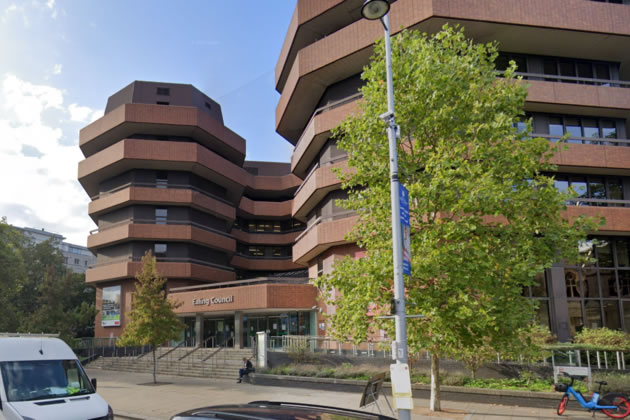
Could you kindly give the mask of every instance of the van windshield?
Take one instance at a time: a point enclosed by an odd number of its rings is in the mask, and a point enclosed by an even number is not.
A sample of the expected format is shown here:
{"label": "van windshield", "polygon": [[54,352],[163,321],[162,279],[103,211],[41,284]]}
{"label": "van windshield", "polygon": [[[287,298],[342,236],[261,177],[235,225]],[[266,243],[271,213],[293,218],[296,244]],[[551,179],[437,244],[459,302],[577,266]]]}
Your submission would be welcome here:
{"label": "van windshield", "polygon": [[45,360],[43,361],[22,361],[0,362],[0,369],[8,401],[28,401],[95,393],[94,389],[77,360]]}

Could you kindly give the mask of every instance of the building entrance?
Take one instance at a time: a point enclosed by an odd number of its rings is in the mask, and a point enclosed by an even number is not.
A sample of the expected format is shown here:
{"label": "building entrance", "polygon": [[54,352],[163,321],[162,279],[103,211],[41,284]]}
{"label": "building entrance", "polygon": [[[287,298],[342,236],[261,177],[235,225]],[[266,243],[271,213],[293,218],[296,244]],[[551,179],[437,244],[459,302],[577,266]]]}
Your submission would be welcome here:
{"label": "building entrance", "polygon": [[204,319],[203,331],[204,339],[202,346],[209,347],[234,347],[234,317],[225,317],[227,318],[215,319]]}
{"label": "building entrance", "polygon": [[255,341],[256,333],[262,331],[267,332],[270,340],[275,340],[287,335],[311,335],[310,322],[311,313],[307,312],[290,312],[266,316],[243,316],[243,345],[246,347],[251,347]]}

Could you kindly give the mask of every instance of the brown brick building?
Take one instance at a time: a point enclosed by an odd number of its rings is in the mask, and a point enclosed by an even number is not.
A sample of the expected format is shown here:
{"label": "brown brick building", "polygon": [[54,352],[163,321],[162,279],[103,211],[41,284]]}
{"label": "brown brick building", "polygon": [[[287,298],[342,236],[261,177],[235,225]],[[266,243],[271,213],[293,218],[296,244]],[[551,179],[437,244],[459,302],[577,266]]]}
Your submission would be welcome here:
{"label": "brown brick building", "polygon": [[[539,276],[540,284],[524,292],[527,296],[540,301],[539,321],[549,325],[561,340],[566,340],[580,328],[605,326],[630,331],[630,142],[627,138],[630,115],[630,5],[629,0],[398,0],[391,4],[390,17],[393,34],[406,27],[433,34],[446,22],[463,26],[468,36],[479,42],[499,41],[501,54],[496,66],[501,68],[514,59],[530,87],[526,110],[533,120],[534,133],[551,139],[570,132],[569,149],[555,157],[560,172],[556,175],[557,187],[565,190],[570,184],[581,193],[580,199],[568,205],[568,215],[604,215],[608,222],[600,232],[593,232],[593,236],[604,239],[606,245],[594,249],[598,262],[591,267],[554,267]],[[356,109],[361,71],[370,58],[374,41],[384,35],[381,23],[360,18],[361,0],[298,0],[276,68],[276,89],[282,94],[276,109],[276,130],[296,147],[291,159],[291,172],[303,180],[295,196],[292,216],[306,223],[308,227],[293,246],[293,261],[308,265],[310,278],[329,272],[335,259],[345,254],[358,255],[358,249],[343,242],[343,233],[355,222],[353,215],[334,205],[334,200],[345,196],[331,169],[346,166],[345,153],[337,148],[329,131]]]}
{"label": "brown brick building", "polygon": [[[190,85],[136,82],[110,97],[105,116],[81,130],[80,146],[86,158],[79,166],[79,180],[93,200],[88,211],[100,228],[89,237],[88,247],[97,254],[97,265],[87,272],[87,281],[97,285],[100,310],[105,290],[105,309],[97,320],[96,336],[120,335],[121,326],[113,326],[117,296],[123,313],[129,308],[132,280],[142,254],[150,248],[158,255],[158,267],[168,279],[169,295],[185,303],[179,310],[190,327],[187,337],[247,345],[250,331],[269,330],[271,335],[298,334],[325,334],[317,309],[316,291],[306,280],[330,271],[334,260],[344,255],[362,256],[360,250],[343,239],[357,218],[334,203],[345,196],[333,168],[347,168],[345,151],[338,149],[329,131],[356,109],[362,67],[368,62],[374,41],[382,36],[382,24],[361,19],[362,0],[298,0],[276,68],[276,88],[281,94],[276,111],[276,131],[296,147],[289,163],[245,162],[245,141],[223,125],[220,106]],[[607,225],[592,234],[604,242],[593,250],[598,262],[590,267],[555,266],[539,276],[540,282],[524,294],[540,301],[539,319],[564,341],[584,326],[630,330],[630,144],[627,139],[630,112],[630,5],[628,0],[397,0],[391,5],[390,18],[394,33],[404,26],[433,34],[445,23],[464,25],[467,35],[478,42],[500,42],[499,70],[513,59],[530,87],[526,109],[533,122],[534,134],[552,139],[570,133],[569,149],[554,157],[559,168],[555,177],[558,188],[574,187],[582,196],[568,205],[568,216],[583,214],[606,216]]]}

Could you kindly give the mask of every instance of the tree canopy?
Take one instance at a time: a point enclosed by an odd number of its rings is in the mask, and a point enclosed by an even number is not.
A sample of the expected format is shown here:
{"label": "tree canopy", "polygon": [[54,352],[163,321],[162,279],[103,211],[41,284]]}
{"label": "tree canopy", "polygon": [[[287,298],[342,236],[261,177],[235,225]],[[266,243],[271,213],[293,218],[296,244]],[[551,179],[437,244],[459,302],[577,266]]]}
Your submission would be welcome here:
{"label": "tree canopy", "polygon": [[[488,345],[501,349],[518,339],[517,331],[532,322],[534,303],[522,297],[522,287],[532,284],[535,274],[564,258],[576,261],[579,257],[577,243],[597,227],[594,221],[582,218],[570,221],[564,217],[568,195],[557,190],[549,174],[556,169],[549,161],[560,145],[541,138],[530,138],[531,122],[525,119],[524,108],[528,88],[516,78],[514,62],[499,79],[495,71],[496,43],[476,44],[466,38],[462,30],[446,26],[433,36],[405,30],[391,40],[396,116],[400,129],[398,144],[399,180],[408,189],[411,232],[412,276],[405,276],[407,314],[423,314],[425,318],[408,320],[408,340],[410,351],[428,349],[436,361],[461,349]],[[368,313],[388,312],[393,289],[389,158],[385,123],[378,117],[387,110],[383,40],[377,43],[371,62],[364,70],[360,112],[347,118],[333,133],[338,140],[338,146],[348,152],[348,165],[354,170],[337,173],[349,197],[338,204],[357,213],[360,218],[347,238],[366,250],[363,259],[346,258],[337,262],[332,273],[317,279],[317,285],[324,290],[337,290],[336,312],[329,317],[336,335],[364,341],[373,329],[382,328],[393,334],[393,321],[374,320]]]}
{"label": "tree canopy", "polygon": [[59,333],[61,338],[69,342],[72,338],[92,336],[95,316],[95,288],[85,284],[85,275],[78,273],[73,273],[64,266],[64,257],[60,250],[51,242],[34,243],[29,240],[18,230],[7,224],[4,218],[0,222],[0,332]]}

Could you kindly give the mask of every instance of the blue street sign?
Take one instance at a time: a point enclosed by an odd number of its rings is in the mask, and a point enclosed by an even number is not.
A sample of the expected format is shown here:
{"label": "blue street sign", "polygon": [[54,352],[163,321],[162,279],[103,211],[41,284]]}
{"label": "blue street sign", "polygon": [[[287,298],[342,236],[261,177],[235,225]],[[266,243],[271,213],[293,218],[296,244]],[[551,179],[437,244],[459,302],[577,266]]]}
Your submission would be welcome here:
{"label": "blue street sign", "polygon": [[403,185],[399,185],[400,211],[401,225],[402,235],[403,273],[411,277],[411,260],[410,237],[409,201],[409,194],[407,189]]}

